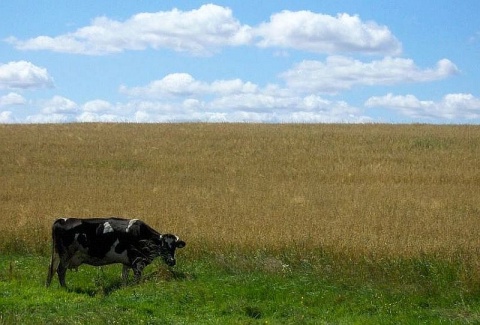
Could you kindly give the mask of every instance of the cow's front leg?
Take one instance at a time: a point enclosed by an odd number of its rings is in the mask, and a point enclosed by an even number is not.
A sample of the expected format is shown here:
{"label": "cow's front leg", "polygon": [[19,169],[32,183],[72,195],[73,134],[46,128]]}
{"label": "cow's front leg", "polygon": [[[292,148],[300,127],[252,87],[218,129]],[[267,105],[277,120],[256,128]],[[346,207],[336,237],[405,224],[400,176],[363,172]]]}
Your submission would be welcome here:
{"label": "cow's front leg", "polygon": [[134,279],[135,283],[138,283],[140,280],[143,270],[146,266],[146,264],[145,260],[141,258],[137,258],[132,264],[132,268],[134,273]]}
{"label": "cow's front leg", "polygon": [[129,271],[130,270],[130,266],[124,264],[123,266],[122,273],[122,279],[125,285],[127,284]]}

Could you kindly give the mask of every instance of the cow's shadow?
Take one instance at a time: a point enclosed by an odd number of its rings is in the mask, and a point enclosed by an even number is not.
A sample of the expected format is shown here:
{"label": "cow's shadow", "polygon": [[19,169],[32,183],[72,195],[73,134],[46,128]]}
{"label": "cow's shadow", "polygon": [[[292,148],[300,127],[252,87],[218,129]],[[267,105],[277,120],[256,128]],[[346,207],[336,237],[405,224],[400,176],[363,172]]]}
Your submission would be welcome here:
{"label": "cow's shadow", "polygon": [[190,273],[179,270],[174,270],[170,268],[158,268],[155,270],[144,274],[139,282],[135,282],[131,276],[125,284],[121,278],[113,279],[112,277],[103,275],[103,273],[98,276],[93,280],[94,285],[86,286],[87,287],[78,285],[66,288],[68,291],[79,294],[87,295],[91,297],[100,296],[108,296],[116,291],[126,288],[139,285],[146,283],[154,283],[176,281],[184,281],[193,280],[197,277]]}
{"label": "cow's shadow", "polygon": [[119,280],[112,281],[110,280],[105,280],[105,281],[94,286],[87,286],[89,287],[80,286],[68,287],[67,290],[69,292],[86,295],[91,297],[102,296],[108,296],[114,292],[124,287],[128,286],[128,284],[124,284],[123,281]]}
{"label": "cow's shadow", "polygon": [[143,281],[153,281],[157,282],[168,281],[166,282],[173,281],[185,281],[197,279],[195,275],[181,270],[170,268],[164,268],[160,267],[155,270],[143,276]]}

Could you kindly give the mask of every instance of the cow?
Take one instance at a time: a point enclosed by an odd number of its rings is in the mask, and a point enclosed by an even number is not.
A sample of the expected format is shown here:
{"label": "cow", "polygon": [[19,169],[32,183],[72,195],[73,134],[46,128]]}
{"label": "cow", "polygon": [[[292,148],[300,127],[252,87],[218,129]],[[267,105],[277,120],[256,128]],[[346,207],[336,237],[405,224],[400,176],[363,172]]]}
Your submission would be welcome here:
{"label": "cow", "polygon": [[168,266],[176,265],[175,254],[175,249],[185,247],[186,243],[173,234],[161,234],[142,221],[137,219],[113,218],[92,218],[88,219],[68,218],[63,218],[55,220],[52,226],[52,254],[46,282],[47,288],[51,283],[54,273],[58,274],[60,285],[66,288],[65,277],[67,269],[76,269],[82,264],[87,264],[95,266],[99,266],[116,263],[123,264],[122,276],[123,282],[127,282],[129,270],[133,269],[135,283],[139,282],[144,268],[152,262],[154,258],[160,256]]}

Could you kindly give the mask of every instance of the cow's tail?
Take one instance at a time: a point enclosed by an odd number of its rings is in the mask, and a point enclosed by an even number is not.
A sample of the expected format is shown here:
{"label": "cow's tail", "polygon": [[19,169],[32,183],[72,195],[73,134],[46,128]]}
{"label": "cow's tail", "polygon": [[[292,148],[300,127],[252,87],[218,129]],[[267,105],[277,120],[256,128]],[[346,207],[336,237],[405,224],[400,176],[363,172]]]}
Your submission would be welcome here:
{"label": "cow's tail", "polygon": [[60,258],[58,253],[56,249],[56,225],[57,221],[55,221],[52,227],[52,246],[50,263],[48,271],[46,283],[46,287],[50,286],[53,276],[57,270],[58,267],[60,262]]}

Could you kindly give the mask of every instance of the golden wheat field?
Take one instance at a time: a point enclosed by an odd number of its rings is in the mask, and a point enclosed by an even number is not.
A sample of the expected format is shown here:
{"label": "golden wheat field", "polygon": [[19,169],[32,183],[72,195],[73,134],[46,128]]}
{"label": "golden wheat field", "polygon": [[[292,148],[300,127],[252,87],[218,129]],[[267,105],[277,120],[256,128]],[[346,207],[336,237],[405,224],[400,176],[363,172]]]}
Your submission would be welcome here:
{"label": "golden wheat field", "polygon": [[383,255],[408,257],[423,254],[433,254],[447,258],[460,253],[478,259],[480,249],[480,126],[384,125],[322,125],[208,124],[65,124],[61,125],[0,125],[0,250],[46,251],[50,246],[50,227],[54,219],[65,216],[86,217],[117,216],[143,219],[161,232],[174,232],[189,243],[189,251],[233,249],[328,249],[352,254]]}

